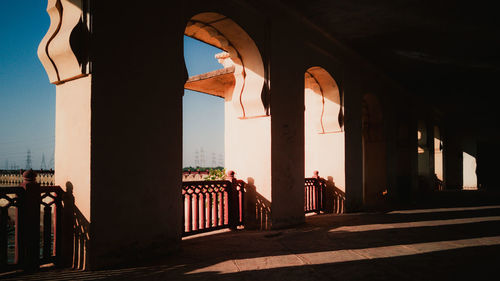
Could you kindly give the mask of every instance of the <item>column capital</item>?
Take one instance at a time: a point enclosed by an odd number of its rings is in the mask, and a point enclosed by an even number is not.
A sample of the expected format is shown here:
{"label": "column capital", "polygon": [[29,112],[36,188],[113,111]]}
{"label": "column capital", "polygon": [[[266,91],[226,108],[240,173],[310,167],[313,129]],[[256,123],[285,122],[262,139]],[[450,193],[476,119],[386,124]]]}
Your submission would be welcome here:
{"label": "column capital", "polygon": [[89,74],[88,44],[90,32],[89,24],[88,1],[82,0],[48,0],[47,11],[50,18],[50,25],[46,34],[39,44],[38,51],[38,56],[47,73],[50,83],[55,84],[59,84],[85,76]]}

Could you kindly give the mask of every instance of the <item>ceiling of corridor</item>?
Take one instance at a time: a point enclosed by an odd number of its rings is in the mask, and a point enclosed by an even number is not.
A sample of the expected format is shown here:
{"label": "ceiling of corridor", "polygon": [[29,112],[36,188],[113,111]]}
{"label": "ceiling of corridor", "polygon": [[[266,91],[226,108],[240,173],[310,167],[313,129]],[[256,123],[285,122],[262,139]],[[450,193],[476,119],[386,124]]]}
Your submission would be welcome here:
{"label": "ceiling of corridor", "polygon": [[500,72],[500,61],[498,53],[500,49],[500,33],[497,29],[500,25],[500,18],[493,6],[484,1],[464,2],[447,0],[435,1],[400,0],[383,0],[379,1],[365,0],[339,1],[325,0],[292,0],[284,2],[310,21],[359,54],[400,84],[411,93],[434,105],[447,118],[459,118],[472,127],[483,123],[482,129],[499,127],[500,119],[495,101],[496,85]]}

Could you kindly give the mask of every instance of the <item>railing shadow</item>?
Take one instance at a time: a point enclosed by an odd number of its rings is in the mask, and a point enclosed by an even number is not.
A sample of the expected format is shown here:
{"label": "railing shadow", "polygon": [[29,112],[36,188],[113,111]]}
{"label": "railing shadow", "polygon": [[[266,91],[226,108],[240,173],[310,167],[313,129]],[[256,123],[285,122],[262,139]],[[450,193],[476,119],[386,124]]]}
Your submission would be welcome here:
{"label": "railing shadow", "polygon": [[73,188],[73,184],[69,180],[66,184],[66,191],[64,195],[65,213],[66,211],[65,224],[67,226],[63,238],[65,241],[63,242],[66,246],[63,256],[67,259],[64,263],[65,266],[69,266],[78,269],[84,269],[87,263],[87,255],[89,236],[89,231],[90,223],[85,217],[74,203]]}
{"label": "railing shadow", "polygon": [[326,187],[325,202],[325,210],[327,213],[342,214],[345,212],[345,201],[346,199],[345,192],[340,189],[336,186],[332,176],[328,176],[326,181],[322,179]]}
{"label": "railing shadow", "polygon": [[271,202],[259,193],[258,193],[255,185],[255,181],[252,177],[248,177],[245,186],[245,229],[252,229],[267,230],[271,228]]}
{"label": "railing shadow", "polygon": [[[360,231],[331,231],[338,223],[334,219],[324,224],[316,224],[311,221],[345,217],[358,221],[360,225],[373,215],[362,214],[345,216],[318,216],[310,217],[307,224],[295,229],[279,231],[279,235],[272,236],[256,231],[234,233],[230,232],[183,241],[183,251],[177,255],[151,264],[137,264],[132,268],[98,271],[53,273],[48,272],[44,275],[39,275],[40,279],[47,280],[79,279],[132,280],[253,280],[264,279],[281,280],[328,279],[332,276],[344,280],[397,280],[456,280],[458,275],[477,277],[470,280],[481,280],[480,273],[489,272],[493,273],[500,259],[497,253],[500,247],[500,219],[479,223],[464,222],[450,225],[415,226],[409,225],[404,228],[394,229],[390,227],[378,230]],[[387,213],[374,214],[379,217],[387,217]],[[500,209],[497,209],[492,215],[500,216]],[[477,214],[478,219],[487,214]],[[491,280],[493,275],[489,275],[485,280]]]}

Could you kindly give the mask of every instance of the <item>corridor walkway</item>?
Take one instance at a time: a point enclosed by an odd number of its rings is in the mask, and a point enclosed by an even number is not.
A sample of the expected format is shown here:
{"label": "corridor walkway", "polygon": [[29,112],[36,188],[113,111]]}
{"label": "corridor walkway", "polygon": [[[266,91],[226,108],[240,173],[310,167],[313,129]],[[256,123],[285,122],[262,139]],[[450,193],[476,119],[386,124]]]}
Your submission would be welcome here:
{"label": "corridor walkway", "polygon": [[437,208],[394,211],[383,213],[364,213],[340,215],[322,215],[306,217],[306,224],[293,229],[266,232],[252,231],[222,232],[214,235],[184,239],[180,253],[148,265],[136,265],[130,268],[100,271],[48,270],[30,275],[18,275],[2,276],[8,280],[264,280],[367,280],[494,280],[498,278],[498,268],[500,264],[500,205],[484,205],[478,206]]}

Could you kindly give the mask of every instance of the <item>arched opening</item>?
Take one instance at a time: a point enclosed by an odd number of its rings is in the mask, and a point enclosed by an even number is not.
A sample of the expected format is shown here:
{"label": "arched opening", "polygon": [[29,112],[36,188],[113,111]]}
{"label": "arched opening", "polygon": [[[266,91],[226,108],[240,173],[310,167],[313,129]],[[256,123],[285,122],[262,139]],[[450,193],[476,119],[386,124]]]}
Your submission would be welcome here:
{"label": "arched opening", "polygon": [[444,183],[443,185],[444,180],[443,173],[443,143],[439,127],[438,126],[434,126],[434,184],[434,188],[437,190],[443,190],[444,188]]}
{"label": "arched opening", "polygon": [[367,94],[363,96],[362,107],[362,132],[363,160],[363,182],[364,204],[367,206],[378,206],[384,202],[384,198],[387,194],[386,177],[386,144],[385,140],[383,116],[382,108],[377,97],[372,94]]}
{"label": "arched opening", "polygon": [[470,152],[471,151],[464,151],[462,152],[463,162],[463,189],[466,190],[477,190],[478,188],[476,170],[477,172],[477,164],[475,154]]}
{"label": "arched opening", "polygon": [[[261,56],[256,44],[245,31],[245,30],[228,17],[215,13],[202,13],[193,17],[188,21],[184,35],[222,50],[214,55],[222,67],[208,72],[189,77],[185,84],[185,89],[195,91],[222,98],[224,111],[223,133],[224,151],[224,169],[236,171],[234,176],[247,182],[246,206],[246,226],[254,224],[258,227],[266,228],[270,223],[270,202],[271,198],[270,179],[270,120],[263,95],[264,75],[264,68]],[[211,115],[203,118],[211,119]]]}
{"label": "arched opening", "polygon": [[185,89],[183,99],[183,181],[203,180],[208,174],[206,170],[210,169],[223,171],[224,163],[224,100],[223,95],[216,95],[219,93],[205,94],[210,91],[207,89],[202,89],[202,83],[206,87],[216,90],[220,87],[216,83],[210,82],[209,73],[211,78],[216,77],[216,81],[231,83],[231,76],[222,74],[225,70],[223,66],[218,62],[216,57],[223,52],[222,50],[192,38],[184,36],[184,57],[189,77],[188,85],[201,91],[196,91]]}
{"label": "arched opening", "polygon": [[305,111],[304,115],[305,149],[305,174],[306,178],[313,176],[316,171],[318,172],[320,177],[326,181],[326,188],[324,204],[325,211],[340,213],[344,211],[345,186],[345,140],[343,126],[343,116],[342,101],[338,85],[331,75],[324,69],[320,67],[310,67],[305,74]]}

